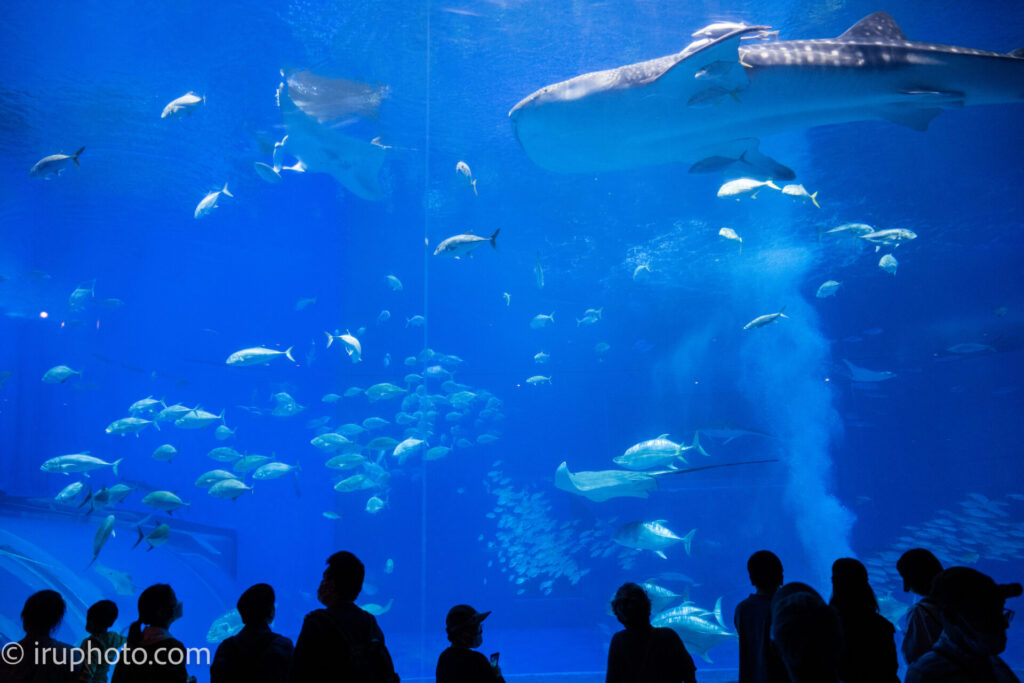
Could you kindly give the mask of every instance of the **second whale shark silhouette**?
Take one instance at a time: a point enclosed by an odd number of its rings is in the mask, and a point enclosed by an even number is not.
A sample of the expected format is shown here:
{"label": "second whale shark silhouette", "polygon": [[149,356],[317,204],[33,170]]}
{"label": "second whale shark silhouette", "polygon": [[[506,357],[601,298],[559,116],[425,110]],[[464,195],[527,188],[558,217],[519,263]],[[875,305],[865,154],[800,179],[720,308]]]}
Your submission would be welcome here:
{"label": "second whale shark silhouette", "polygon": [[742,38],[764,33],[768,26],[741,26],[695,42],[679,53],[631,65],[587,74],[542,88],[519,102],[509,114],[520,145],[535,163],[550,170],[567,173],[618,170],[672,162],[690,163],[692,172],[724,171],[733,174],[789,180],[794,172],[757,151],[760,138],[785,131],[860,120],[884,119],[921,131],[944,108],[1024,100],[1024,49],[1006,54],[910,41],[889,14],[879,11],[859,21],[837,38],[740,44]]}

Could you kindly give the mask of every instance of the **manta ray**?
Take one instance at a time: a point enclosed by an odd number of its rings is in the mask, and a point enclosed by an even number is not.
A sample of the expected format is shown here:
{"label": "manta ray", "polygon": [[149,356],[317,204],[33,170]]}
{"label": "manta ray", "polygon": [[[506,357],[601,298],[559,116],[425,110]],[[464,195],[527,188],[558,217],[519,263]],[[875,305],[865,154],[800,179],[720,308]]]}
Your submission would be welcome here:
{"label": "manta ray", "polygon": [[764,26],[727,27],[691,44],[679,53],[613,69],[586,74],[541,89],[519,102],[509,114],[518,141],[534,163],[552,171],[569,173],[619,170],[672,162],[691,164],[691,172],[722,171],[735,174],[789,180],[794,172],[757,151],[760,138],[793,129],[880,118],[921,131],[944,108],[1024,100],[1024,48],[1007,54],[911,41],[885,11],[866,16],[837,38],[740,44],[742,38],[764,33]]}
{"label": "manta ray", "polygon": [[379,173],[385,159],[385,149],[369,140],[364,140],[344,133],[341,129],[353,118],[375,118],[378,106],[386,91],[377,89],[350,81],[319,78],[305,71],[286,78],[278,87],[278,101],[287,135],[284,147],[286,151],[300,160],[307,171],[327,173],[358,197],[372,201],[383,200],[384,193],[379,180]]}

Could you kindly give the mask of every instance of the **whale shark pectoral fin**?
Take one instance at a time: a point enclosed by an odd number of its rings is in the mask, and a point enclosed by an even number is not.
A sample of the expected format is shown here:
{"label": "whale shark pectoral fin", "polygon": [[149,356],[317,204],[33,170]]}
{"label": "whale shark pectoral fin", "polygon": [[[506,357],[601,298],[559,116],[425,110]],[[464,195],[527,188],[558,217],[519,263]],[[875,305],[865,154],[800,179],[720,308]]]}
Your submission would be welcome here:
{"label": "whale shark pectoral fin", "polygon": [[693,164],[689,169],[689,173],[702,173],[719,172],[730,175],[760,179],[793,180],[797,176],[793,170],[761,152],[759,148],[760,141],[756,138],[740,138],[729,142],[713,150],[713,154]]}
{"label": "whale shark pectoral fin", "polygon": [[890,122],[922,132],[926,131],[932,119],[942,112],[940,108],[917,108],[904,105],[892,105],[881,110],[880,117]]}
{"label": "whale shark pectoral fin", "polygon": [[[690,94],[706,89],[696,75],[703,70],[715,70],[721,67],[717,62],[736,63],[743,69],[739,54],[740,38],[745,35],[756,32],[761,27],[748,27],[730,32],[710,41],[695,41],[681,52],[671,56],[671,61],[663,70],[648,81],[674,85],[678,83],[679,87]],[[730,81],[734,87],[743,87],[750,82],[743,71]]]}
{"label": "whale shark pectoral fin", "polygon": [[925,131],[933,118],[939,114],[943,108],[963,107],[965,103],[965,96],[964,92],[921,89],[900,91],[897,101],[892,104],[884,106],[879,112],[879,116],[884,119],[919,131]]}

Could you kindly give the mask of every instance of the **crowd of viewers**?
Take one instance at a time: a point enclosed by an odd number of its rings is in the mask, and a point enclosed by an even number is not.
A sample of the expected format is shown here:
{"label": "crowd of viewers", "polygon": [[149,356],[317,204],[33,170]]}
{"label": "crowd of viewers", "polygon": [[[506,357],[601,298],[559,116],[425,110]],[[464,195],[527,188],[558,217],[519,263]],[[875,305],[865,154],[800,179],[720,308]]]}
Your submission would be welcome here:
{"label": "crowd of viewers", "polygon": [[[783,583],[783,566],[775,554],[764,550],[752,554],[746,566],[755,592],[735,607],[734,622],[739,641],[739,683],[899,683],[895,629],[881,614],[864,565],[852,558],[837,559],[832,567],[832,594],[828,604],[812,587],[800,582]],[[327,681],[398,683],[399,679],[375,617],[354,604],[363,586],[365,567],[354,554],[343,550],[330,556],[316,595],[323,607],[307,614],[296,643],[270,629],[276,612],[273,587],[258,583],[242,593],[236,605],[244,627],[219,645],[210,668],[211,683],[271,683]],[[138,597],[138,616],[124,637],[111,629],[119,614],[116,603],[101,599],[87,610],[86,636],[78,649],[51,637],[65,614],[66,604],[57,591],[42,590],[27,598],[21,616],[25,636],[17,645],[22,656],[14,663],[5,655],[0,662],[0,683],[106,683],[109,672],[111,683],[189,683],[185,646],[170,634],[170,626],[183,615],[182,604],[168,584],[154,584]],[[1022,595],[1020,583],[999,584],[983,573],[964,567],[943,568],[935,556],[924,548],[904,552],[897,565],[905,590],[921,597],[908,611],[901,650],[908,667],[903,683],[1020,683],[1001,658],[1013,612],[1005,608],[1005,599]],[[697,683],[696,666],[677,632],[651,626],[651,603],[642,585],[626,582],[616,593],[610,607],[624,629],[613,636],[609,647],[606,683]],[[448,612],[445,625],[450,646],[438,656],[436,683],[504,683],[496,653],[489,659],[476,650],[482,645],[483,621],[491,614],[460,603]],[[90,649],[99,652],[142,651],[118,658],[111,674],[107,657],[73,657]],[[47,657],[33,656],[46,649]]]}

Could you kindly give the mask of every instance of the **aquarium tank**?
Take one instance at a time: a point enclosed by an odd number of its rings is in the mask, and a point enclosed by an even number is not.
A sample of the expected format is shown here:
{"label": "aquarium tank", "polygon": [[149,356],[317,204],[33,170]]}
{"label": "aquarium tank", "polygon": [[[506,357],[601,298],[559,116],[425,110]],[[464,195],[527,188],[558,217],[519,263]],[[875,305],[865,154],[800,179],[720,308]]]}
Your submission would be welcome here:
{"label": "aquarium tank", "polygon": [[[771,549],[783,562],[786,581],[806,581],[828,599],[833,560],[859,558],[899,645],[913,594],[905,592],[895,562],[907,548],[929,548],[945,566],[971,566],[1005,583],[1024,577],[1024,290],[1021,222],[1024,6],[1014,3],[725,2],[493,0],[144,2],[5,3],[0,126],[0,635],[21,639],[20,609],[31,592],[51,587],[69,604],[56,638],[80,643],[87,606],[104,597],[120,605],[119,631],[135,619],[140,589],[169,582],[185,606],[172,632],[188,646],[213,648],[242,626],[234,605],[245,587],[264,581],[277,590],[276,631],[296,639],[330,554],[349,549],[367,566],[359,605],[375,615],[403,680],[433,680],[449,608],[461,602],[487,612],[482,653],[499,652],[508,679],[602,681],[615,621],[608,602],[623,582],[644,583],[654,602],[654,622],[677,630],[706,681],[736,680],[738,653],[733,611],[752,591],[745,564],[753,551]],[[1003,659],[1024,669],[1017,623]],[[203,663],[189,666],[201,682],[210,676]]]}

